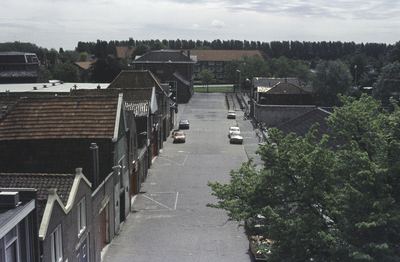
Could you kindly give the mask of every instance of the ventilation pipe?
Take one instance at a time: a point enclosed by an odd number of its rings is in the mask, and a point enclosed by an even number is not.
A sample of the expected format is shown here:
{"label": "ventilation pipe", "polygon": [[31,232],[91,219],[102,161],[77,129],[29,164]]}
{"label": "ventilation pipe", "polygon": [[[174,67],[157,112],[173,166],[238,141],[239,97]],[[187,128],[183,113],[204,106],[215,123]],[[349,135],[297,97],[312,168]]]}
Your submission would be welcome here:
{"label": "ventilation pipe", "polygon": [[94,177],[94,188],[98,188],[97,187],[99,184],[99,160],[98,151],[98,147],[96,143],[91,143],[91,147],[89,148],[93,151],[93,155],[94,173],[93,171]]}

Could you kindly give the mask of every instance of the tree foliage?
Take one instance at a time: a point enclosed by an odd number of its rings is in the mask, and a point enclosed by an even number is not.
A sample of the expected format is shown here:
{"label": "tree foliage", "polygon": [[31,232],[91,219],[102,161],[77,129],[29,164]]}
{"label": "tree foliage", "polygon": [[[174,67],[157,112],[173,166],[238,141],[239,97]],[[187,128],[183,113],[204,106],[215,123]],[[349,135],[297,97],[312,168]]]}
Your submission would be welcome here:
{"label": "tree foliage", "polygon": [[109,58],[105,59],[98,59],[92,66],[92,73],[91,78],[92,82],[101,83],[111,83],[118,75],[122,70],[121,66],[123,65],[117,61],[117,60]]}
{"label": "tree foliage", "polygon": [[80,81],[79,76],[79,72],[77,66],[70,62],[66,62],[51,68],[50,71],[52,75],[52,78],[66,82],[78,82]]}
{"label": "tree foliage", "polygon": [[[380,110],[381,104],[364,94],[359,100],[349,97],[339,97],[345,106],[336,109],[327,121],[332,133],[324,136],[320,142],[315,139],[316,129],[315,125],[305,137],[298,137],[293,133],[283,137],[281,132],[276,129],[269,130],[269,144],[261,146],[258,151],[264,164],[260,171],[250,160],[239,169],[230,171],[230,183],[209,182],[213,195],[217,197],[218,201],[207,206],[226,210],[230,220],[243,222],[260,215],[266,218],[260,222],[261,235],[275,240],[272,246],[273,251],[268,257],[270,261],[400,261],[400,162],[398,158],[400,151],[400,133],[398,129],[400,122],[400,109],[395,105],[396,109],[392,115]],[[339,142],[337,148],[327,148],[329,138]]]}
{"label": "tree foliage", "polygon": [[347,94],[349,91],[352,84],[353,77],[352,77],[347,65],[340,61],[330,61],[321,63],[317,66],[312,85],[313,89],[314,100],[320,103],[325,106],[332,106],[340,104],[337,98],[337,94]]}
{"label": "tree foliage", "polygon": [[396,62],[387,65],[383,68],[381,73],[376,81],[373,86],[373,92],[372,94],[374,98],[381,100],[384,105],[389,105],[389,99],[393,94],[393,92],[400,92],[400,62]]}
{"label": "tree foliage", "polygon": [[208,91],[209,84],[213,83],[214,75],[210,70],[206,69],[203,69],[198,75],[203,84],[207,86],[207,93]]}

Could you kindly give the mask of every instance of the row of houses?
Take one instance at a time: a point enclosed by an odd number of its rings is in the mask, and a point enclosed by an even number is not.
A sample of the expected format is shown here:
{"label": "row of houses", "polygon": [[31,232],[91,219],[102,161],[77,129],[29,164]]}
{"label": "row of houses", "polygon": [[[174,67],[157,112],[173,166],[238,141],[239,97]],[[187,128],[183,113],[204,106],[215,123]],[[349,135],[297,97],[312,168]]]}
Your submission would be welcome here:
{"label": "row of houses", "polygon": [[171,89],[169,85],[161,82],[150,70],[122,71],[111,84],[97,84],[85,89],[87,84],[72,84],[56,82],[40,85],[32,83],[28,84],[1,85],[0,97],[0,261],[101,261],[101,251],[117,234],[121,223],[129,216],[134,196],[140,192],[141,186],[153,161],[162,148],[173,127],[176,104],[171,98]]}

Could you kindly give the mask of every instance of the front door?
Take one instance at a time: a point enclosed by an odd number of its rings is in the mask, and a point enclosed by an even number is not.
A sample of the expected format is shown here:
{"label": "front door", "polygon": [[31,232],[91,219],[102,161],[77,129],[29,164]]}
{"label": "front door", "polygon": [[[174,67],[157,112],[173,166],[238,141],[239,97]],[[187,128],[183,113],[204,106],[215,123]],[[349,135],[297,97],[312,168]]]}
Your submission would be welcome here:
{"label": "front door", "polygon": [[80,262],[88,262],[88,252],[87,237],[82,243],[80,247],[78,248],[77,253],[77,261]]}

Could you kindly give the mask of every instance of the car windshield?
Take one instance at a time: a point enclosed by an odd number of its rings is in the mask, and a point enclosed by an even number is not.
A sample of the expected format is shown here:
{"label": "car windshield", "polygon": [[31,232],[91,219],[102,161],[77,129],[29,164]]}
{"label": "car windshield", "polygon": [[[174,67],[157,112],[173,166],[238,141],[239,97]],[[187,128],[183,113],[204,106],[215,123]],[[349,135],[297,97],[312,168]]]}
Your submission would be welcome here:
{"label": "car windshield", "polygon": [[231,127],[230,130],[232,132],[239,131],[239,128],[237,127]]}
{"label": "car windshield", "polygon": [[185,134],[182,132],[176,132],[175,135],[178,136],[183,136]]}
{"label": "car windshield", "polygon": [[234,132],[233,131],[232,136],[242,136],[240,132]]}

